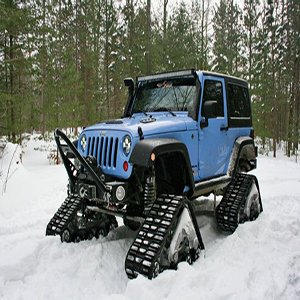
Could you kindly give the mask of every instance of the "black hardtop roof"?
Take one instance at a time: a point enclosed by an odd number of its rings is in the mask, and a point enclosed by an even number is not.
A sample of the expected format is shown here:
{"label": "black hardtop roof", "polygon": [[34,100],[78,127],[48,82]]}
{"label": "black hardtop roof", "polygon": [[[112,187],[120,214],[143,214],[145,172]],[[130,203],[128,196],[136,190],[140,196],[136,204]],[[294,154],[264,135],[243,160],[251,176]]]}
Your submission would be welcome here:
{"label": "black hardtop roof", "polygon": [[205,75],[215,76],[222,77],[226,80],[230,82],[236,83],[247,86],[248,84],[249,83],[245,80],[244,79],[229,75],[216,72],[206,71],[199,71],[202,72],[204,76]]}

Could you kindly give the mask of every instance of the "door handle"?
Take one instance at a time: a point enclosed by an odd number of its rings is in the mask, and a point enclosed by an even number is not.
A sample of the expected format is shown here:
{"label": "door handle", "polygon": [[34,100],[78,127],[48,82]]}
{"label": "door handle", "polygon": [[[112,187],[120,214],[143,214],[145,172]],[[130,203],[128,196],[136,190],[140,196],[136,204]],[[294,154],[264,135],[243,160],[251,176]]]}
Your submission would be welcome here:
{"label": "door handle", "polygon": [[228,126],[222,124],[220,127],[220,130],[223,131],[227,131],[228,130]]}

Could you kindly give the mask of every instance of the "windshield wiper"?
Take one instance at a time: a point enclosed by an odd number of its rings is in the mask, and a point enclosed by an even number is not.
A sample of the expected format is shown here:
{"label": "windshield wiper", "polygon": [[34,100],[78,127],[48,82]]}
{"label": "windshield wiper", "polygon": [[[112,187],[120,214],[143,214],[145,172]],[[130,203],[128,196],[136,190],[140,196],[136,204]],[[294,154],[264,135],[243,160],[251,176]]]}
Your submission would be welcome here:
{"label": "windshield wiper", "polygon": [[149,116],[146,111],[142,110],[138,110],[133,112],[134,113],[142,113],[146,116],[148,117]]}
{"label": "windshield wiper", "polygon": [[176,115],[171,109],[164,107],[160,107],[156,109],[155,108],[154,112],[165,111],[169,112],[172,116],[176,116]]}

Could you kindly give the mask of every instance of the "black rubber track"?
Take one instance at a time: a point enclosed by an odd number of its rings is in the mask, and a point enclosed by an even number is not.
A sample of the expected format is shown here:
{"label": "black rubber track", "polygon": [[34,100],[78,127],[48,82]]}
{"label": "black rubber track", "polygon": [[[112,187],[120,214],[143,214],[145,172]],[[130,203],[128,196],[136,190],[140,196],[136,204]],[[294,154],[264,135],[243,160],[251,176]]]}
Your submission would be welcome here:
{"label": "black rubber track", "polygon": [[80,208],[81,202],[80,198],[78,197],[67,197],[66,199],[58,210],[54,215],[48,224],[46,230],[46,235],[60,235],[67,227],[69,223],[73,220],[75,215]]}
{"label": "black rubber track", "polygon": [[257,180],[255,176],[242,173],[238,173],[227,187],[222,199],[216,210],[216,218],[218,226],[221,230],[233,233],[235,231],[239,224],[245,221],[240,219],[241,213],[240,213],[244,208],[246,200],[251,188],[253,183],[255,183],[257,187],[259,195],[260,206],[262,212],[262,203]]}
{"label": "black rubber track", "polygon": [[199,242],[200,249],[204,249],[203,243],[197,223],[195,225],[195,218],[192,211],[192,207],[188,205],[188,199],[182,196],[177,196],[163,195],[157,198],[149,212],[126,256],[125,265],[125,270],[129,279],[136,278],[139,273],[151,279],[156,276],[155,271],[162,250],[163,250],[166,243],[169,239],[176,227],[178,217],[185,207],[189,210]]}
{"label": "black rubber track", "polygon": [[[119,226],[114,216],[110,216],[106,214],[100,213],[96,213],[92,212],[92,215],[87,216],[87,215],[84,216],[79,224],[77,220],[77,212],[81,210],[82,206],[82,200],[77,196],[68,196],[48,224],[46,230],[46,235],[60,235],[63,242],[77,242],[83,240],[90,239],[94,237],[98,238],[99,235],[106,236],[110,230],[111,230]],[[68,230],[69,239],[67,241],[62,238],[62,235],[65,230]]]}

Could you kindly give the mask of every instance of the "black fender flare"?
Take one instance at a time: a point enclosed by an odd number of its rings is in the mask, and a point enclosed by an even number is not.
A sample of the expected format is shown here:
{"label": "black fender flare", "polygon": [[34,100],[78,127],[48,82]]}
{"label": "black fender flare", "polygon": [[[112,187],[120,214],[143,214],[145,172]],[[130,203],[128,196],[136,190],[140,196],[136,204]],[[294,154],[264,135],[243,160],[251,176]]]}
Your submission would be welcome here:
{"label": "black fender flare", "polygon": [[251,163],[250,168],[251,166],[251,170],[256,168],[257,147],[256,149],[254,142],[254,141],[251,137],[247,136],[243,136],[236,139],[234,144],[233,149],[230,160],[227,174],[232,177],[234,176],[238,168],[238,166],[240,159],[242,159],[246,160]]}
{"label": "black fender flare", "polygon": [[189,187],[189,191],[187,193],[188,198],[193,195],[195,187],[193,174],[190,160],[187,148],[183,143],[175,139],[165,138],[160,139],[145,139],[138,142],[133,149],[132,153],[130,157],[129,162],[134,165],[143,167],[148,168],[154,166],[156,158],[163,154],[175,152],[180,153],[184,159],[187,173],[187,183]]}

